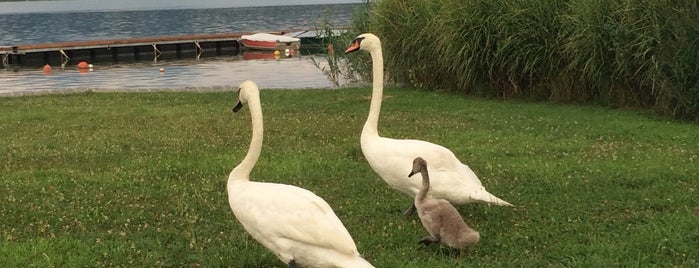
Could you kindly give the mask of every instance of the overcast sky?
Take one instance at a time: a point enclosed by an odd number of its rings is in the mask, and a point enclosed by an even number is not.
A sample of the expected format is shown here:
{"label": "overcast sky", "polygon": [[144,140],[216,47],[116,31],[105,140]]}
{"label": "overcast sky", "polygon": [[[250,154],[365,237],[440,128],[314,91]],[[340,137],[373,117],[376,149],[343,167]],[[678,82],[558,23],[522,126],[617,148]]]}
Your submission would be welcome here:
{"label": "overcast sky", "polygon": [[79,11],[99,11],[122,10],[146,10],[169,9],[210,8],[239,7],[252,6],[269,6],[292,5],[317,4],[361,3],[365,0],[260,0],[164,0],[87,0],[64,0],[62,1],[39,1],[17,2],[0,2],[0,14],[17,13],[54,12]]}

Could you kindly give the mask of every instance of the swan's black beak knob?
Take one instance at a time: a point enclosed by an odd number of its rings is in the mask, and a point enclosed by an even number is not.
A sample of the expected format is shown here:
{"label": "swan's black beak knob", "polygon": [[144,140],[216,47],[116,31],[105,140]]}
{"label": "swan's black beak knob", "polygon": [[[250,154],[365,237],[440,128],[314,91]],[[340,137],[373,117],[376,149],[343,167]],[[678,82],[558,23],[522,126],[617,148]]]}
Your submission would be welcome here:
{"label": "swan's black beak knob", "polygon": [[232,109],[233,112],[237,112],[243,107],[243,103],[240,101],[238,101],[234,107]]}

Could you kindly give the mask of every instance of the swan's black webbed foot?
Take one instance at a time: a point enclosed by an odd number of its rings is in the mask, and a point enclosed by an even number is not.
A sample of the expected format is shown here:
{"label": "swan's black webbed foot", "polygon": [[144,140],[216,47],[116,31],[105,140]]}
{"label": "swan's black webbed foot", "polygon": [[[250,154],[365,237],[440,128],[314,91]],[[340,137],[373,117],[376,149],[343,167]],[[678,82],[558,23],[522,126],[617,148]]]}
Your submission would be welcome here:
{"label": "swan's black webbed foot", "polygon": [[428,235],[428,236],[423,237],[418,243],[421,244],[428,245],[441,242],[439,237],[433,237]]}
{"label": "swan's black webbed foot", "polygon": [[414,204],[412,205],[408,208],[408,209],[403,212],[403,215],[407,217],[407,216],[411,216],[416,210],[416,208]]}
{"label": "swan's black webbed foot", "polygon": [[295,260],[292,259],[288,264],[289,268],[296,268],[297,266]]}

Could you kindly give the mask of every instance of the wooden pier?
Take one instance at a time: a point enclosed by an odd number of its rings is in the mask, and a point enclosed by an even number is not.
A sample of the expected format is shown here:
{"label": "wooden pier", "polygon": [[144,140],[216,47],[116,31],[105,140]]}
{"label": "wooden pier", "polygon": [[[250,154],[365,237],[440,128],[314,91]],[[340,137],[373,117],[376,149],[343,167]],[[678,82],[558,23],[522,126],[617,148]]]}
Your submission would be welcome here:
{"label": "wooden pier", "polygon": [[[160,56],[164,54],[174,55],[175,58],[191,57],[198,58],[205,52],[214,52],[219,55],[229,52],[235,56],[241,48],[241,36],[252,33],[241,33],[196,35],[191,35],[156,37],[82,41],[8,46],[0,46],[0,54],[3,66],[7,68],[11,65],[35,65],[39,67],[45,64],[65,64],[71,62],[85,61],[89,62],[106,61],[115,61],[152,59],[156,62]],[[284,32],[270,32],[276,34],[281,34]]]}

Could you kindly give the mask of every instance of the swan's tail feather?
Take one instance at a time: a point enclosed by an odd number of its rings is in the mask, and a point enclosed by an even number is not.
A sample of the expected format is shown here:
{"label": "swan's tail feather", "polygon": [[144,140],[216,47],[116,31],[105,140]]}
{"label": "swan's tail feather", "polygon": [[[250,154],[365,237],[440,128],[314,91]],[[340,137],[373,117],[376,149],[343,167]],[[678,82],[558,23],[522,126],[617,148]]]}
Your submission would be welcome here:
{"label": "swan's tail feather", "polygon": [[496,205],[501,206],[513,206],[512,204],[504,200],[499,198],[483,189],[481,191],[477,191],[469,197],[476,202],[477,202]]}

